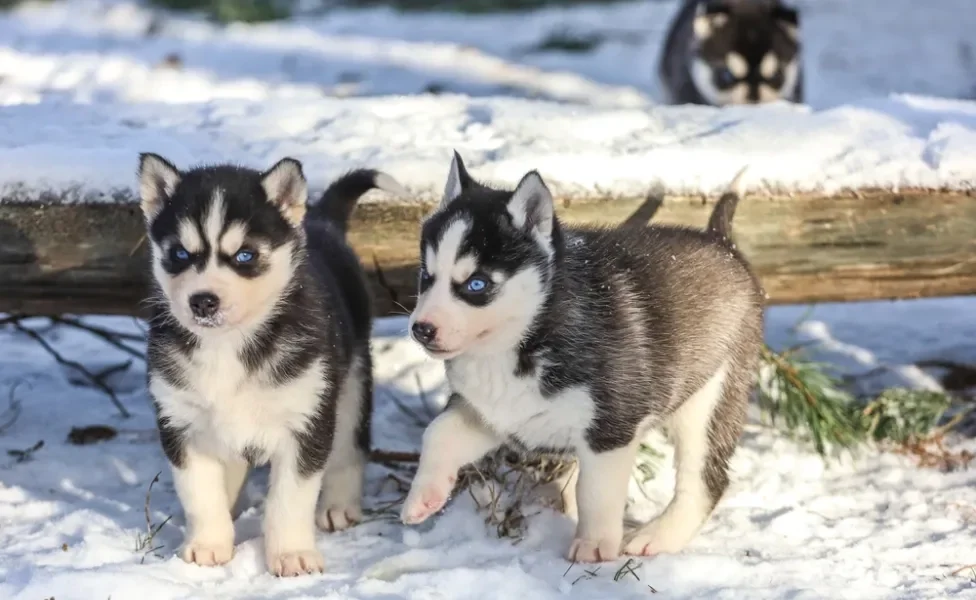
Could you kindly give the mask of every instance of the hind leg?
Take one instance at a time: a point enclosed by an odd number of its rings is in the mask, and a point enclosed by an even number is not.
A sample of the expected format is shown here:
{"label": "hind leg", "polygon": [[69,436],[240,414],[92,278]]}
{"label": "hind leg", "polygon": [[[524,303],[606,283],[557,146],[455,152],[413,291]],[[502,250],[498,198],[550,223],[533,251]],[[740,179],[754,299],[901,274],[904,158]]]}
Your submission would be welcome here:
{"label": "hind leg", "polygon": [[697,392],[675,411],[669,423],[669,429],[675,443],[676,483],[673,499],[660,516],[630,535],[624,549],[625,553],[635,555],[649,555],[678,552],[690,542],[707,519],[728,485],[728,462],[735,448],[742,429],[746,405],[746,394],[727,381],[728,364],[722,368]]}
{"label": "hind leg", "polygon": [[332,451],[327,462],[322,484],[321,500],[316,520],[318,527],[326,531],[341,531],[357,523],[362,519],[362,500],[369,446],[369,435],[373,389],[371,377],[371,367],[367,350],[367,355],[358,359],[352,368],[339,398]]}

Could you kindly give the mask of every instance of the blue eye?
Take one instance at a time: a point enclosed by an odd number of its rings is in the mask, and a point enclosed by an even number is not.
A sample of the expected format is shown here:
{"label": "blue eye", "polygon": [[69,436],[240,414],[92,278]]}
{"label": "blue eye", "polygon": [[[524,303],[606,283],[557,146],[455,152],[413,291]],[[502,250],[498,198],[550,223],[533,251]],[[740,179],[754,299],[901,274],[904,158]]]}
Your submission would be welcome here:
{"label": "blue eye", "polygon": [[476,294],[484,292],[489,287],[488,281],[482,277],[472,277],[467,282],[465,288],[467,292]]}
{"label": "blue eye", "polygon": [[174,246],[171,250],[171,257],[176,260],[174,261],[183,262],[190,260],[190,255],[188,251],[184,248],[180,246]]}
{"label": "blue eye", "polygon": [[720,68],[715,73],[715,78],[716,84],[720,87],[729,87],[736,83],[737,79],[733,73],[727,68]]}
{"label": "blue eye", "polygon": [[250,251],[244,250],[240,250],[235,256],[235,261],[239,263],[248,263],[254,259],[254,253]]}

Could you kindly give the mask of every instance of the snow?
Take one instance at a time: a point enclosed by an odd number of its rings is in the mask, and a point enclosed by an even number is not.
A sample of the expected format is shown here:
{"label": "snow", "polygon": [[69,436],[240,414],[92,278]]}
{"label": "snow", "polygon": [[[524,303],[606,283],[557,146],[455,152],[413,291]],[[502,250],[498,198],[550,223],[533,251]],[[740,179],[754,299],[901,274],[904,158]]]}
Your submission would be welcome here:
{"label": "snow", "polygon": [[[717,109],[658,106],[652,65],[676,0],[558,8],[503,15],[398,14],[386,9],[316,11],[281,23],[219,27],[196,18],[167,16],[127,0],[66,0],[24,5],[0,16],[0,201],[45,200],[81,202],[131,201],[137,152],[157,151],[181,165],[230,160],[261,168],[288,154],[302,159],[314,189],[349,167],[374,166],[391,172],[421,200],[438,194],[454,147],[479,178],[510,184],[535,167],[562,196],[640,196],[657,184],[674,193],[715,193],[747,162],[751,190],[826,191],[868,187],[973,189],[976,178],[976,56],[971,39],[976,16],[967,0],[801,0],[809,105]],[[221,568],[191,567],[175,556],[185,525],[156,433],[141,360],[109,378],[132,417],[120,420],[107,398],[11,327],[0,327],[0,449],[14,453],[0,455],[0,599],[324,598],[579,598],[779,598],[976,598],[976,571],[956,570],[975,562],[976,476],[972,470],[945,473],[918,467],[912,458],[870,450],[829,463],[753,419],[733,460],[733,487],[699,537],[682,554],[641,560],[632,575],[613,580],[624,559],[590,572],[561,558],[573,534],[572,522],[540,504],[531,506],[523,540],[499,539],[470,495],[460,495],[434,522],[408,529],[394,520],[399,493],[386,466],[370,465],[367,505],[375,510],[369,521],[346,532],[317,537],[328,564],[325,575],[278,581],[265,572],[260,528],[266,471],[257,472],[247,486],[234,561]],[[865,395],[893,385],[939,390],[941,370],[916,366],[922,359],[976,363],[976,299],[946,298],[920,301],[777,307],[767,312],[767,341],[776,348],[814,341],[814,355],[857,377],[854,386]],[[423,424],[446,400],[443,365],[428,359],[404,336],[404,319],[383,319],[373,330],[377,388],[373,444],[384,451],[417,451]],[[57,326],[42,333],[59,352],[97,371],[132,358],[84,332]],[[643,491],[632,483],[628,515],[639,522],[653,517],[668,501],[674,472],[667,466]],[[590,53],[532,50],[562,29],[606,38]],[[67,443],[71,427],[106,423],[118,429],[117,438],[88,447]],[[159,474],[150,496],[150,519],[155,525],[172,516],[149,546],[139,549],[149,484]],[[89,317],[86,322],[139,333],[142,326],[125,318]],[[976,449],[975,441],[954,439],[959,448]]]}
{"label": "snow", "polygon": [[[73,381],[37,344],[9,327],[1,329],[0,427],[10,419],[4,404],[9,396],[21,402],[21,415],[0,433],[2,450],[25,449],[45,441],[28,462],[18,463],[12,455],[0,459],[0,597],[13,600],[55,597],[59,600],[204,598],[538,598],[647,598],[652,585],[662,598],[913,598],[976,597],[976,581],[971,573],[950,574],[965,564],[976,562],[972,541],[976,519],[976,476],[972,470],[947,473],[920,468],[909,457],[873,452],[827,464],[809,450],[754,422],[748,428],[733,462],[733,486],[699,537],[682,554],[641,560],[633,575],[613,580],[624,559],[603,566],[593,575],[561,558],[573,532],[573,522],[541,505],[525,511],[530,517],[521,543],[499,538],[465,493],[429,524],[411,529],[397,524],[389,513],[342,533],[317,536],[328,565],[325,575],[280,581],[265,573],[259,526],[266,474],[260,470],[247,486],[245,508],[238,520],[236,556],[225,568],[188,566],[175,556],[185,525],[155,430],[144,386],[145,369],[139,360],[112,381],[133,418],[120,420],[105,395]],[[976,360],[976,301],[962,297],[920,301],[829,305],[770,309],[767,320],[768,341],[776,347],[812,339],[828,342],[818,352],[853,374],[883,364],[887,375],[878,385],[938,386],[931,373],[912,372],[912,362],[933,357],[963,362]],[[403,335],[404,319],[378,320],[373,334],[378,386],[373,445],[386,450],[417,450],[421,431],[392,398],[420,419],[437,411],[445,401],[443,366],[429,359]],[[93,368],[122,362],[130,357],[83,332],[59,327],[43,333],[58,351]],[[669,459],[644,494],[632,482],[628,515],[637,521],[649,519],[667,503],[674,478]],[[103,423],[119,428],[118,438],[92,446],[72,446],[65,441],[71,427]],[[374,464],[369,471],[367,506],[382,507],[397,499],[387,468]],[[154,540],[152,553],[134,549],[145,528],[144,508],[149,482],[162,471],[151,495],[151,519],[156,524],[173,515]],[[85,322],[136,333],[142,329],[128,318],[92,317]]]}
{"label": "snow", "polygon": [[[976,61],[969,37],[975,22],[966,0],[942,0],[937,10],[909,0],[807,0],[802,3],[809,105],[722,108],[658,106],[653,64],[675,1],[573,7],[470,18],[444,14],[399,14],[386,9],[331,11],[272,24],[219,26],[195,18],[166,16],[126,1],[68,0],[30,5],[0,15],[0,197],[7,201],[53,199],[69,202],[131,199],[137,152],[156,151],[185,167],[203,162],[232,161],[262,168],[289,154],[302,160],[316,190],[345,169],[370,165],[392,173],[419,199],[432,199],[442,187],[451,149],[458,148],[479,178],[510,184],[535,167],[563,197],[638,197],[659,184],[673,194],[716,193],[743,164],[750,164],[750,187],[757,191],[834,192],[851,188],[947,188],[969,190],[976,185],[976,104],[972,99]],[[563,30],[607,38],[590,53],[543,52],[530,49]],[[404,96],[436,87],[448,93]]]}

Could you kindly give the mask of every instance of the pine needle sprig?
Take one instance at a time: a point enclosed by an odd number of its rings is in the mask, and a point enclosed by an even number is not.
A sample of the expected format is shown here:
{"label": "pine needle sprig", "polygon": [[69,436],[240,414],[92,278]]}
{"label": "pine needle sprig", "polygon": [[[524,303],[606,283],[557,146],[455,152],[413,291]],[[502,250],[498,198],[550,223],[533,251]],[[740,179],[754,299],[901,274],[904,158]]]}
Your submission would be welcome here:
{"label": "pine needle sprig", "polygon": [[843,388],[840,379],[832,375],[824,365],[808,360],[794,353],[779,354],[764,346],[761,354],[765,376],[761,378],[758,394],[760,409],[772,425],[783,427],[790,435],[808,434],[817,452],[825,457],[833,447],[852,451],[865,440],[866,434],[855,398]]}
{"label": "pine needle sprig", "polygon": [[[865,406],[861,414],[865,431],[875,442],[887,441],[903,444],[929,437],[941,429],[939,426],[952,404],[952,398],[943,392],[927,390],[916,390],[900,388],[892,388],[883,391],[880,395]],[[959,422],[969,410],[957,414],[947,425],[946,429]]]}

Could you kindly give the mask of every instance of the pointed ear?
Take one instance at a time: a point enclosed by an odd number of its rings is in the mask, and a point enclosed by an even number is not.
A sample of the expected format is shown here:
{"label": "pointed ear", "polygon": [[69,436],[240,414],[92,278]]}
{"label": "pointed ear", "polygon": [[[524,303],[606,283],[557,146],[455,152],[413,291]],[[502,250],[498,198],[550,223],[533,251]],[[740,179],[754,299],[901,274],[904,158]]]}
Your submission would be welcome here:
{"label": "pointed ear", "polygon": [[773,11],[773,18],[779,23],[794,42],[799,41],[799,12],[795,9],[782,5],[778,5]]}
{"label": "pointed ear", "polygon": [[470,188],[473,181],[467,171],[459,153],[454,151],[452,160],[443,195],[440,206],[444,207],[461,194],[463,190]]}
{"label": "pointed ear", "polygon": [[138,172],[141,207],[147,222],[152,220],[160,212],[174,192],[182,176],[178,169],[164,158],[152,153],[141,153]]}
{"label": "pointed ear", "polygon": [[703,2],[699,2],[696,7],[693,23],[693,32],[696,38],[701,39],[705,39],[711,36],[715,29],[720,28],[728,22],[729,8],[722,0],[710,0]]}
{"label": "pointed ear", "polygon": [[306,210],[308,193],[306,180],[304,176],[301,163],[295,159],[286,156],[263,174],[261,182],[269,202],[276,206],[293,226],[297,227],[301,226]]}
{"label": "pointed ear", "polygon": [[536,230],[548,239],[552,235],[554,216],[553,198],[550,191],[537,171],[531,171],[524,176],[516,188],[507,206],[516,226],[528,230]]}
{"label": "pointed ear", "polygon": [[799,14],[796,9],[782,5],[777,5],[773,11],[773,17],[785,25],[791,25],[795,27],[799,25]]}

